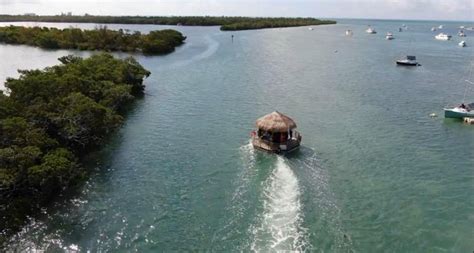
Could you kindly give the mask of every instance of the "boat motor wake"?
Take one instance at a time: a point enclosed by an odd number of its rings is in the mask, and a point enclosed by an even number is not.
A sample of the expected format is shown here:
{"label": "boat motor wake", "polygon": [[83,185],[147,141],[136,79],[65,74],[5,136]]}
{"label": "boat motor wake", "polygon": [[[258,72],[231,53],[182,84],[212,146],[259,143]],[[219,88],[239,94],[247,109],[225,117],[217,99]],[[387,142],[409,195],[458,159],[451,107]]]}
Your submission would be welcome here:
{"label": "boat motor wake", "polygon": [[306,233],[306,229],[302,227],[303,216],[301,212],[300,193],[300,189],[297,178],[283,157],[278,156],[273,172],[264,183],[263,196],[263,212],[258,219],[258,225],[252,228],[252,232],[254,237],[251,247],[252,251],[279,250],[301,251],[307,248],[308,245]]}

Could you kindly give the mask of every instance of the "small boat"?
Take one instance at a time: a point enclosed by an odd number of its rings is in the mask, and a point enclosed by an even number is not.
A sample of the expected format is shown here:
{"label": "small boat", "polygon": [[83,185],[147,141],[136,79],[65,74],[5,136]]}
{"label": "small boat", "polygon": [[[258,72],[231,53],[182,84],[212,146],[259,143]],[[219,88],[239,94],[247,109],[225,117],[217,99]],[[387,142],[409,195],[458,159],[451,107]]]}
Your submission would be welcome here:
{"label": "small boat", "polygon": [[353,34],[352,30],[348,29],[350,30],[346,30],[345,33],[346,36],[352,36]]}
{"label": "small boat", "polygon": [[376,29],[374,29],[369,26],[367,30],[365,31],[369,34],[375,34],[378,33],[374,30]]}
{"label": "small boat", "polygon": [[465,41],[461,41],[461,42],[457,44],[461,47],[466,47],[466,42]]}
{"label": "small boat", "polygon": [[309,27],[308,30],[310,30],[310,31],[314,29],[311,27]]}
{"label": "small boat", "polygon": [[401,32],[402,32],[402,28],[399,28],[398,31]]}
{"label": "small boat", "polygon": [[386,34],[386,40],[393,40],[394,38],[393,34],[389,32]]}
{"label": "small boat", "polygon": [[407,56],[403,59],[397,60],[396,63],[397,65],[410,66],[419,66],[419,64],[416,59],[416,56]]}
{"label": "small boat", "polygon": [[466,27],[462,25],[459,27],[461,30],[465,28]]}
{"label": "small boat", "polygon": [[432,27],[431,30],[432,31],[436,31],[438,29],[436,27]]}
{"label": "small boat", "polygon": [[434,37],[438,40],[446,40],[444,41],[450,40],[452,36],[447,34],[441,33],[437,35]]}
{"label": "small boat", "polygon": [[474,103],[473,103],[466,105],[464,103],[460,105],[453,108],[444,108],[445,118],[460,118],[458,119],[467,118],[474,118]]}
{"label": "small boat", "polygon": [[443,29],[443,25],[439,25],[438,29],[439,27],[439,29]]}
{"label": "small boat", "polygon": [[474,31],[474,27],[469,27],[465,28],[466,30],[470,31]]}
{"label": "small boat", "polygon": [[458,36],[461,37],[466,37],[466,35],[463,30],[461,30],[458,32]]}
{"label": "small boat", "polygon": [[277,111],[275,111],[258,119],[256,123],[257,130],[251,131],[252,144],[255,148],[270,152],[279,154],[282,153],[287,153],[296,150],[300,145],[302,137],[298,132],[294,130],[297,127],[295,122],[287,116]]}

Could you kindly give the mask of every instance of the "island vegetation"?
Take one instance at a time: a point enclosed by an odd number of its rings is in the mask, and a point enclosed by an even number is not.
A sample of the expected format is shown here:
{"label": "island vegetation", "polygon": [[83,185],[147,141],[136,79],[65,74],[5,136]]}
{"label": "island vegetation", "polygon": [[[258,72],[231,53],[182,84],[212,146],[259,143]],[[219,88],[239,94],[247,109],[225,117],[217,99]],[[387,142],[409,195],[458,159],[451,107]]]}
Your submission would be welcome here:
{"label": "island vegetation", "polygon": [[81,160],[87,154],[101,146],[109,135],[121,125],[125,109],[137,98],[144,94],[143,80],[151,74],[133,58],[117,59],[105,52],[85,59],[71,55],[58,58],[62,64],[39,70],[20,70],[20,78],[8,78],[5,84],[7,96],[0,92],[0,250],[3,240],[23,224],[25,217],[40,206],[46,204],[60,193],[83,180],[88,171],[81,165]]}
{"label": "island vegetation", "polygon": [[245,20],[238,22],[222,25],[220,29],[224,31],[228,31],[249,30],[253,29],[276,28],[292,27],[305,26],[316,25],[335,24],[335,21],[314,19],[315,18],[256,18],[253,20]]}
{"label": "island vegetation", "polygon": [[270,28],[304,26],[330,24],[335,24],[335,21],[327,20],[322,20],[314,18],[299,18],[277,17],[273,18],[263,17],[230,17],[224,16],[220,17],[212,16],[128,16],[105,16],[83,15],[85,16],[71,15],[39,16],[35,15],[0,15],[0,22],[13,22],[22,21],[45,22],[80,23],[125,24],[146,24],[169,25],[198,26],[221,26],[221,30],[240,30]]}
{"label": "island vegetation", "polygon": [[165,54],[174,51],[176,47],[184,43],[185,37],[180,32],[169,29],[152,31],[147,34],[141,34],[139,31],[131,32],[121,29],[117,31],[108,29],[106,26],[100,26],[92,30],[83,30],[76,28],[56,29],[58,28],[36,27],[6,26],[8,27],[0,27],[0,42],[10,44],[23,44],[48,49],[67,49],[90,50],[120,51],[129,52],[143,52],[144,54],[151,55]]}

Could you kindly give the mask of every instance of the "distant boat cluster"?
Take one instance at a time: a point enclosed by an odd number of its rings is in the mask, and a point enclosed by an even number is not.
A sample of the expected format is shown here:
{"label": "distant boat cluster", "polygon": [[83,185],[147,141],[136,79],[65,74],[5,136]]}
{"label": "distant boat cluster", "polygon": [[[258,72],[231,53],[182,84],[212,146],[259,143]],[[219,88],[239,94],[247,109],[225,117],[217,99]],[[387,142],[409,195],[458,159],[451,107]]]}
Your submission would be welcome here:
{"label": "distant boat cluster", "polygon": [[[465,105],[463,100],[463,104],[456,106],[448,106],[444,108],[445,118],[459,118],[470,124],[474,124],[474,103],[466,104]],[[416,56],[412,55],[409,55],[401,59],[396,60],[396,65],[407,66],[421,66],[418,62]],[[441,32],[433,37],[440,41],[447,41],[452,40],[453,36],[447,33]],[[474,27],[468,27],[460,26],[457,36],[461,38],[467,37],[465,31],[474,31]],[[372,26],[368,25],[367,29],[364,31],[368,34],[377,34],[377,31]],[[392,40],[395,38],[392,32],[387,32],[385,36],[385,40]],[[431,27],[431,31],[433,32],[444,29],[444,25],[440,25],[436,27]],[[398,31],[401,32],[409,28],[403,23],[402,26],[398,28]],[[349,29],[345,31],[345,36],[353,36],[353,31]],[[462,40],[457,44],[461,47],[467,47],[466,41]],[[434,113],[429,116],[433,117],[437,117]],[[468,81],[471,85],[472,83]]]}
{"label": "distant boat cluster", "polygon": [[[445,33],[442,32],[434,36],[435,40],[447,41],[452,39],[452,35]],[[474,27],[470,27],[460,26],[459,28],[458,37],[466,37],[464,30],[473,31],[474,31]],[[371,34],[377,34],[377,32],[374,28],[369,25],[368,26],[368,27],[365,31],[366,33]],[[391,40],[395,39],[395,37],[392,32],[387,32],[385,36],[386,41],[387,40]],[[408,30],[408,26],[404,24],[402,24],[402,26],[398,28],[398,31],[401,32],[404,30]],[[442,25],[437,26],[439,27],[433,27],[432,26],[431,31],[435,31],[443,29],[445,27]],[[353,36],[353,31],[349,29],[345,31],[346,36]],[[461,47],[465,47],[467,46],[466,42],[463,40],[457,44]]]}

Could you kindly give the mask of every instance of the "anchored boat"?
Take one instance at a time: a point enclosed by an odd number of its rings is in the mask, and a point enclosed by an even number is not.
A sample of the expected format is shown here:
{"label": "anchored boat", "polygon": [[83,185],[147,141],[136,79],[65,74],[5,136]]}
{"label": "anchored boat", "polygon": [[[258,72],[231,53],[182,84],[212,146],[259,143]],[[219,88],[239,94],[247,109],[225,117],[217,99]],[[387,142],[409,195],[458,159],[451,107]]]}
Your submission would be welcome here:
{"label": "anchored boat", "polygon": [[468,80],[464,80],[466,81],[466,85],[462,101],[463,101],[461,105],[453,107],[447,106],[444,109],[445,114],[445,118],[457,118],[461,119],[466,118],[474,118],[474,102],[466,105],[464,102],[466,99],[466,94],[468,90],[469,86],[469,84],[474,84],[474,83]]}
{"label": "anchored boat", "polygon": [[419,64],[416,59],[416,56],[412,56],[408,55],[410,56],[406,56],[406,58],[398,60],[396,62],[397,65],[410,66],[419,66]]}
{"label": "anchored boat", "polygon": [[394,38],[393,34],[389,32],[386,34],[386,40],[393,40]]}
{"label": "anchored boat", "polygon": [[256,148],[270,152],[277,153],[287,153],[296,150],[300,145],[302,139],[300,134],[294,130],[297,127],[295,122],[287,116],[277,111],[275,111],[258,119],[256,123],[257,130],[251,131],[252,145]]}
{"label": "anchored boat", "polygon": [[452,36],[447,34],[441,33],[437,35],[434,37],[438,40],[446,40],[444,41],[450,40]]}
{"label": "anchored boat", "polygon": [[367,30],[365,31],[369,34],[375,34],[378,32],[376,32],[374,28],[373,30],[373,28],[369,26]]}
{"label": "anchored boat", "polygon": [[474,118],[474,103],[473,103],[466,105],[464,103],[460,105],[453,108],[444,108],[445,118],[457,118],[461,119],[466,118]]}

